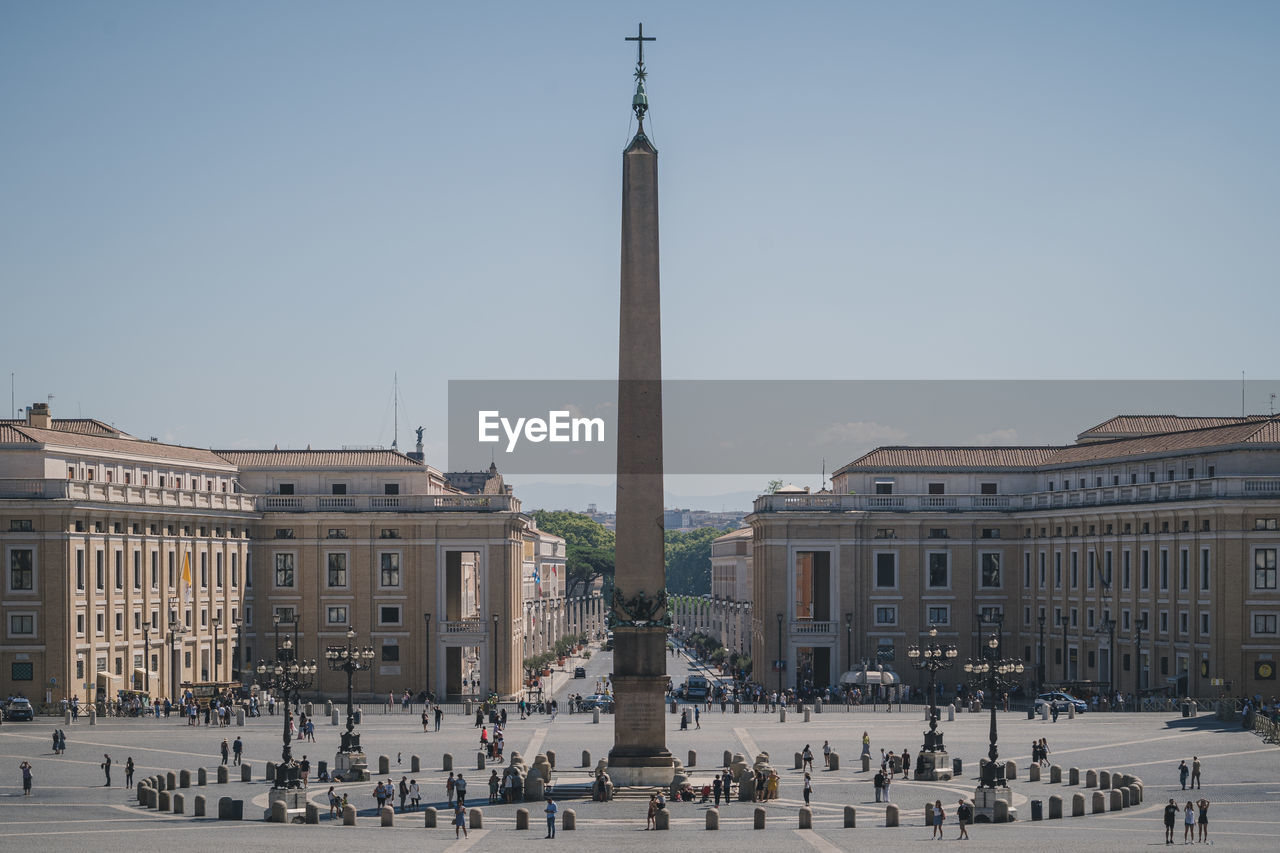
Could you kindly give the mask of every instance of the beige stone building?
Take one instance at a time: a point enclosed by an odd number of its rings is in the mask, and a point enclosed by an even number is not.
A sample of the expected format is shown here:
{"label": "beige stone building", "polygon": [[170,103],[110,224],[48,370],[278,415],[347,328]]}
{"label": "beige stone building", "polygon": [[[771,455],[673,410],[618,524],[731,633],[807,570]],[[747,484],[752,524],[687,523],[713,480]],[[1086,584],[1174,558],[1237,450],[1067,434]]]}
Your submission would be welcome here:
{"label": "beige stone building", "polygon": [[1004,652],[1028,661],[1028,682],[1075,682],[1098,689],[1199,695],[1276,693],[1275,668],[1280,646],[1276,558],[1280,545],[1280,418],[1181,418],[1169,416],[1119,416],[1081,434],[1075,444],[1057,447],[883,447],[836,471],[831,492],[763,495],[751,514],[754,597],[753,656],[757,678],[772,687],[780,677],[770,663],[782,660],[781,682],[827,684],[866,661],[885,660],[910,683],[926,684],[908,665],[905,650],[932,624],[966,656],[973,654],[981,631],[978,614],[1003,619]]}
{"label": "beige stone building", "polygon": [[[51,420],[47,408],[36,404],[26,422],[0,422],[0,539],[4,555],[3,643],[0,647],[0,692],[22,692],[34,700],[113,698],[121,688],[171,696],[182,681],[233,681],[257,659],[274,659],[278,642],[296,637],[296,654],[319,663],[315,692],[345,694],[345,676],[324,666],[325,646],[345,643],[348,626],[376,650],[374,667],[359,676],[359,694],[430,690],[439,697],[489,692],[514,695],[523,688],[522,660],[529,641],[548,647],[573,624],[596,625],[604,618],[598,594],[569,608],[562,588],[528,589],[525,580],[527,551],[563,579],[564,542],[536,529],[496,471],[448,475],[394,450],[202,450],[137,439],[94,420]],[[531,621],[526,595],[560,602],[543,621]]]}

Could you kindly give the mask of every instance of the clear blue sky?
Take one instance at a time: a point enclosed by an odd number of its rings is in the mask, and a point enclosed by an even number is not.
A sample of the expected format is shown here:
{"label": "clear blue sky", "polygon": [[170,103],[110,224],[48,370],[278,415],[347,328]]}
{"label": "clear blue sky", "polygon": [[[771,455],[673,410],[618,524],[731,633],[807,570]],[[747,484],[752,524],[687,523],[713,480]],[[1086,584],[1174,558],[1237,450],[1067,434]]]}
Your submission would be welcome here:
{"label": "clear blue sky", "polygon": [[665,374],[678,378],[1222,378],[1273,375],[1280,241],[1279,4],[1272,2],[834,2],[830,3],[6,2],[0,5],[0,370],[16,373],[18,406],[55,394],[55,416],[98,416],[132,432],[203,446],[390,444],[392,372],[401,377],[401,448],[412,446],[411,425],[426,424],[432,460],[443,460],[446,381],[461,378],[610,378],[616,371],[620,151],[628,140],[634,47],[622,40],[644,19],[654,137],[660,150]]}

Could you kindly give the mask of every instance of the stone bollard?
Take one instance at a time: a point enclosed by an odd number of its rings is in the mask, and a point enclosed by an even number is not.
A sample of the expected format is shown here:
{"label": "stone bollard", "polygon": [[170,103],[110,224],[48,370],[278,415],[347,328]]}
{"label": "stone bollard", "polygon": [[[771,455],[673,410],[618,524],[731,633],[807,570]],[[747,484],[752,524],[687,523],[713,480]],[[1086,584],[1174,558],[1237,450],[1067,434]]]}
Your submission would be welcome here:
{"label": "stone bollard", "polygon": [[1015,761],[1010,760],[1005,762],[1005,778],[1012,780],[1017,778],[1017,765]]}
{"label": "stone bollard", "polygon": [[275,774],[275,762],[266,762],[264,775],[265,781],[274,782]]}
{"label": "stone bollard", "polygon": [[145,793],[146,801],[146,807],[152,809],[158,809],[159,805],[158,798],[160,793],[154,788],[148,787]]}
{"label": "stone bollard", "polygon": [[378,758],[378,771],[380,776],[387,776],[390,772],[390,763],[389,756],[385,755],[380,755]]}
{"label": "stone bollard", "polygon": [[806,708],[803,713],[803,720],[807,723],[811,721],[811,711]]}
{"label": "stone bollard", "polygon": [[198,817],[206,817],[207,801],[205,795],[196,795],[193,801],[193,816]]}
{"label": "stone bollard", "polygon": [[1092,769],[1088,769],[1085,774],[1085,788],[1096,788],[1098,785],[1098,772]]}
{"label": "stone bollard", "polygon": [[1074,704],[1068,704],[1068,719],[1075,719],[1076,715],[1076,708]]}
{"label": "stone bollard", "polygon": [[540,801],[544,798],[545,781],[541,776],[536,773],[530,773],[526,780],[525,789],[525,799],[529,801]]}
{"label": "stone bollard", "polygon": [[794,755],[794,770],[802,770],[803,758],[802,753],[796,752]]}
{"label": "stone bollard", "polygon": [[1077,793],[1072,796],[1072,817],[1084,816],[1085,812],[1085,795],[1082,793]]}
{"label": "stone bollard", "polygon": [[318,806],[314,803],[308,802],[305,807],[304,816],[304,823],[308,825],[318,825],[319,821],[319,813]]}
{"label": "stone bollard", "polygon": [[583,749],[581,757],[581,767],[588,768],[591,766],[591,756],[589,751]]}
{"label": "stone bollard", "polygon": [[926,802],[924,809],[924,822],[926,826],[933,827],[933,818],[934,810],[932,802]]}
{"label": "stone bollard", "polygon": [[390,827],[394,825],[394,813],[392,807],[384,805],[379,812],[380,822],[380,826],[385,827]]}
{"label": "stone bollard", "polygon": [[424,814],[424,828],[437,828],[437,810],[433,807],[427,807]]}
{"label": "stone bollard", "polygon": [[1080,769],[1073,767],[1068,770],[1068,785],[1076,786],[1080,784]]}
{"label": "stone bollard", "polygon": [[342,818],[343,826],[356,826],[356,810],[354,805],[349,804],[344,806],[342,812]]}
{"label": "stone bollard", "polygon": [[1108,790],[1112,787],[1111,780],[1111,773],[1107,770],[1103,770],[1098,772],[1098,787],[1103,790]]}
{"label": "stone bollard", "polygon": [[785,723],[786,719],[786,707],[779,707],[779,722]]}
{"label": "stone bollard", "polygon": [[765,809],[761,807],[754,808],[753,825],[753,830],[764,830],[766,826],[766,813]]}
{"label": "stone bollard", "polygon": [[453,756],[449,753],[443,753],[442,768],[445,771],[453,771]]}
{"label": "stone bollard", "polygon": [[483,814],[480,808],[473,808],[469,810],[469,829],[483,829]]}
{"label": "stone bollard", "polygon": [[145,781],[136,783],[136,798],[139,803],[144,803],[145,799],[145,791],[149,787]]}
{"label": "stone bollard", "polygon": [[241,764],[241,782],[252,782],[252,764]]}
{"label": "stone bollard", "polygon": [[669,830],[670,813],[667,809],[657,810],[655,817],[655,830]]}
{"label": "stone bollard", "polygon": [[[600,720],[600,710],[597,706],[597,708],[593,708],[592,715],[592,724],[599,724]],[[673,708],[674,711],[674,705]]]}
{"label": "stone bollard", "polygon": [[1106,811],[1106,794],[1101,791],[1094,791],[1092,798],[1092,804],[1091,813],[1102,813]]}
{"label": "stone bollard", "polygon": [[411,755],[410,770],[411,773],[421,773],[421,761],[420,756],[416,755]]}
{"label": "stone bollard", "polygon": [[1128,808],[1133,804],[1131,799],[1132,795],[1129,787],[1124,787],[1117,789],[1120,792],[1122,800],[1121,801],[1121,808]]}
{"label": "stone bollard", "polygon": [[1049,797],[1048,806],[1048,819],[1062,819],[1063,802],[1060,795],[1054,794]]}
{"label": "stone bollard", "polygon": [[330,713],[331,726],[335,726],[335,727],[339,725],[339,714],[337,710],[335,710]]}
{"label": "stone bollard", "polygon": [[810,807],[806,806],[800,808],[798,818],[799,822],[798,829],[812,829],[812,811]]}
{"label": "stone bollard", "polygon": [[1042,721],[1048,721],[1049,717],[1049,708],[1048,703],[1041,704],[1041,711],[1040,713]]}
{"label": "stone bollard", "polygon": [[223,820],[229,820],[233,819],[233,800],[229,797],[221,797],[218,802],[218,819]]}
{"label": "stone bollard", "polygon": [[88,710],[88,721],[90,726],[96,726],[96,709],[91,706]]}
{"label": "stone bollard", "polygon": [[484,771],[486,759],[484,751],[477,751],[476,756],[476,767],[477,771]]}
{"label": "stone bollard", "polygon": [[166,780],[164,774],[157,774],[157,776],[153,777],[154,781],[153,787],[158,791],[162,791],[166,789]]}
{"label": "stone bollard", "polygon": [[856,808],[852,806],[846,806],[844,809],[844,828],[856,828]]}
{"label": "stone bollard", "polygon": [[1041,781],[1041,766],[1037,763],[1031,763],[1028,768],[1028,781],[1035,782]]}
{"label": "stone bollard", "polygon": [[516,810],[515,821],[515,830],[529,830],[529,813],[528,809],[521,807]]}
{"label": "stone bollard", "polygon": [[862,754],[861,757],[862,772],[870,772],[870,757],[866,754]]}
{"label": "stone bollard", "polygon": [[556,766],[556,753],[552,750],[547,750],[545,753],[549,764],[552,770],[555,770]]}
{"label": "stone bollard", "polygon": [[176,793],[172,799],[172,813],[177,814],[185,814],[185,795],[181,793]]}
{"label": "stone bollard", "polygon": [[72,725],[72,715],[70,710],[64,711],[64,725],[68,726]]}
{"label": "stone bollard", "polygon": [[838,771],[840,758],[838,753],[833,751],[829,756],[828,769],[832,771]]}
{"label": "stone bollard", "polygon": [[1120,791],[1116,789],[1112,789],[1107,792],[1107,806],[1109,811],[1120,811],[1124,806],[1123,797]]}
{"label": "stone bollard", "polygon": [[816,698],[814,704],[813,709],[814,713],[822,713],[823,704],[821,698]]}
{"label": "stone bollard", "polygon": [[719,830],[719,813],[718,808],[713,807],[705,813],[705,826],[706,830]]}
{"label": "stone bollard", "polygon": [[[206,768],[202,767],[197,769],[197,780],[196,782],[197,786],[207,786],[207,772]],[[218,770],[222,770],[222,766],[220,765]]]}
{"label": "stone bollard", "polygon": [[334,710],[334,704],[332,700],[326,700],[325,705],[325,714],[328,715],[332,714]]}
{"label": "stone bollard", "polygon": [[994,823],[1004,823],[1011,821],[1011,815],[1009,802],[1005,800],[996,800],[993,807],[993,817],[992,819]]}
{"label": "stone bollard", "polygon": [[895,827],[899,826],[899,810],[897,805],[891,803],[886,806],[885,818],[886,822],[886,827]]}
{"label": "stone bollard", "polygon": [[692,767],[696,766],[696,762],[697,756],[696,750],[688,750],[688,760],[685,766],[688,767]]}
{"label": "stone bollard", "polygon": [[178,775],[171,771],[166,774],[166,780],[165,789],[171,791],[175,790],[178,787],[177,776]]}
{"label": "stone bollard", "polygon": [[[217,784],[229,784],[230,770],[228,766],[224,765],[219,765],[216,772]],[[205,782],[201,780],[201,784],[205,784]]]}
{"label": "stone bollard", "polygon": [[313,715],[313,702],[307,702],[304,707],[305,714],[310,719]]}
{"label": "stone bollard", "polygon": [[954,721],[956,712],[956,706],[953,704],[947,706],[948,721],[950,722]]}
{"label": "stone bollard", "polygon": [[287,808],[287,803],[283,800],[276,800],[270,803],[270,811],[269,822],[278,823],[288,823]]}
{"label": "stone bollard", "polygon": [[576,831],[576,811],[572,809],[566,809],[562,814],[562,829],[568,831]]}

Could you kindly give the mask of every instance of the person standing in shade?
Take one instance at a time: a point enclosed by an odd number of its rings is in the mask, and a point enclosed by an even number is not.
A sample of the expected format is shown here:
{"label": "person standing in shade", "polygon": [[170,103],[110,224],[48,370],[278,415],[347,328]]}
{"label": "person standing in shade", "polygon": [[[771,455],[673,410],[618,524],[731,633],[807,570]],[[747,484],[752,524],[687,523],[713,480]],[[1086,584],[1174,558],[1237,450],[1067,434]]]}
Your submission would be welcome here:
{"label": "person standing in shade", "polygon": [[449,805],[453,805],[455,792],[455,783],[454,774],[450,771],[446,784],[447,802],[448,800]]}
{"label": "person standing in shade", "polygon": [[104,786],[108,788],[111,784],[111,772],[112,760],[108,754],[104,754],[104,761],[101,765],[105,775],[105,781]]}
{"label": "person standing in shade", "polygon": [[[646,830],[656,829],[657,795],[652,793],[647,810],[647,815]],[[29,782],[26,787],[29,793]],[[25,775],[24,780],[28,777]]]}
{"label": "person standing in shade", "polygon": [[545,838],[554,839],[556,832],[556,817],[558,810],[558,806],[552,798],[548,796],[545,810],[547,823],[547,834]]}
{"label": "person standing in shade", "polygon": [[1193,756],[1193,760],[1191,768],[1191,787],[1197,789],[1201,789],[1201,764],[1197,756]]}
{"label": "person standing in shade", "polygon": [[32,773],[32,765],[25,760],[20,763],[20,768],[22,776],[23,790],[23,796],[31,796],[33,778]]}
{"label": "person standing in shade", "polygon": [[127,787],[132,787],[135,767],[132,757],[130,755],[127,759],[125,767],[126,780],[125,785]]}
{"label": "person standing in shade", "polygon": [[1167,805],[1164,809],[1163,816],[1165,831],[1165,843],[1170,846],[1174,843],[1173,839],[1175,823],[1178,815],[1179,809],[1174,799],[1170,798]]}
{"label": "person standing in shade", "polygon": [[441,708],[438,705],[433,708],[434,718],[434,731],[439,732],[443,715]]}
{"label": "person standing in shade", "polygon": [[406,804],[409,794],[409,787],[406,775],[402,777],[397,787],[397,792],[399,799],[400,812],[403,813],[406,811]]}

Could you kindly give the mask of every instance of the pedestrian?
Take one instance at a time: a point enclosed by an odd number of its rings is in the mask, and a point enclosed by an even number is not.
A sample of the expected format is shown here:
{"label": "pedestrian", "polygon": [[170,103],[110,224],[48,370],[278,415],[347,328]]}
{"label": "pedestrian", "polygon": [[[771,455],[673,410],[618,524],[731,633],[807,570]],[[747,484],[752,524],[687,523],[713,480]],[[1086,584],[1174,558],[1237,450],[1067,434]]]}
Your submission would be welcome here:
{"label": "pedestrian", "polygon": [[806,744],[801,754],[802,762],[802,770],[808,772],[812,772],[813,754],[809,744]]}
{"label": "pedestrian", "polygon": [[960,829],[960,834],[957,840],[968,840],[969,836],[967,830],[967,825],[972,822],[973,812],[971,807],[963,798],[958,801],[957,817]]}
{"label": "pedestrian", "polygon": [[23,790],[24,796],[30,796],[32,788],[33,777],[32,774],[32,765],[25,760],[20,763],[20,768],[22,776]]}
{"label": "pedestrian", "polygon": [[945,818],[945,813],[941,804],[940,800],[935,800],[933,808],[933,827],[931,836],[931,840],[936,836],[938,840],[943,840],[943,825]]}
{"label": "pedestrian", "polygon": [[552,839],[555,838],[556,830],[556,815],[558,811],[558,807],[553,798],[548,797],[545,809],[547,824],[547,835],[544,837]]}
{"label": "pedestrian", "polygon": [[455,808],[454,816],[455,834],[455,839],[459,837],[459,831],[463,837],[467,837],[466,817],[465,808],[460,802]]}
{"label": "pedestrian", "polygon": [[682,731],[688,731],[688,709],[686,709],[681,712],[679,729]]}
{"label": "pedestrian", "polygon": [[397,787],[397,792],[399,799],[400,812],[403,813],[406,811],[406,803],[409,793],[408,781],[406,776],[403,775]]}
{"label": "pedestrian", "polygon": [[910,758],[908,750],[905,747],[901,755],[901,763],[903,779],[905,780],[909,778],[910,774]]}
{"label": "pedestrian", "polygon": [[1178,769],[1178,773],[1182,789],[1185,790],[1187,786],[1188,777],[1190,772],[1185,760],[1181,760]]}
{"label": "pedestrian", "polygon": [[465,800],[466,796],[467,784],[460,771],[456,777],[454,784],[455,791],[457,795],[458,802],[461,806],[465,806]]}
{"label": "pedestrian", "polygon": [[227,740],[223,738],[220,747],[221,765],[227,765],[229,760],[230,748]]}
{"label": "pedestrian", "polygon": [[429,712],[427,706],[424,705],[424,708],[421,714],[421,718],[422,728],[424,733],[428,732],[429,720]]}
{"label": "pedestrian", "polygon": [[453,805],[455,792],[455,783],[454,774],[450,771],[446,784],[447,802],[448,800],[449,805]]}
{"label": "pedestrian", "polygon": [[1191,787],[1198,789],[1201,789],[1201,764],[1197,756],[1193,756],[1193,761],[1191,771]]}
{"label": "pedestrian", "polygon": [[1175,823],[1179,810],[1174,799],[1170,798],[1163,812],[1163,818],[1165,830],[1165,842],[1168,846],[1174,843],[1173,838]]}
{"label": "pedestrian", "polygon": [[299,764],[299,768],[304,788],[306,788],[309,784],[309,774],[311,767],[308,757],[304,754],[303,758]]}
{"label": "pedestrian", "polygon": [[126,779],[125,786],[128,787],[133,787],[133,779],[135,767],[132,757],[128,756],[125,768]]}
{"label": "pedestrian", "polygon": [[804,803],[809,806],[812,789],[811,774],[807,772],[804,774],[803,791]]}
{"label": "pedestrian", "polygon": [[1208,843],[1207,835],[1208,829],[1208,810],[1211,803],[1206,799],[1202,798],[1196,802],[1198,809],[1198,818],[1199,836],[1198,841],[1201,843]]}
{"label": "pedestrian", "polygon": [[331,785],[327,793],[327,797],[330,808],[330,816],[333,817],[337,814],[342,804],[341,800],[336,794],[334,786]]}
{"label": "pedestrian", "polygon": [[695,705],[694,710],[695,728],[700,730],[700,707]]}
{"label": "pedestrian", "polygon": [[[647,814],[646,830],[652,829],[656,829],[657,798],[657,794],[652,794],[648,805]],[[29,793],[29,773],[24,776],[24,783]],[[24,763],[24,766],[29,766]]]}
{"label": "pedestrian", "polygon": [[718,808],[720,803],[723,783],[721,776],[717,775],[713,778],[712,788],[714,803],[714,807]]}
{"label": "pedestrian", "polygon": [[434,709],[434,731],[439,732],[441,727],[441,723],[443,715],[442,709],[437,705]]}
{"label": "pedestrian", "polygon": [[498,796],[499,788],[501,783],[496,770],[493,770],[488,781],[489,789],[489,803],[493,804],[498,802]]}
{"label": "pedestrian", "polygon": [[877,772],[873,778],[873,784],[875,791],[875,802],[879,803],[882,802],[882,797],[885,779],[885,776],[883,770],[877,771]]}
{"label": "pedestrian", "polygon": [[55,755],[59,754],[60,731],[56,728],[52,733],[52,744],[53,752]]}
{"label": "pedestrian", "polygon": [[243,743],[240,737],[238,735],[232,745],[233,759],[233,764],[239,767],[242,763]]}
{"label": "pedestrian", "polygon": [[105,787],[110,787],[111,783],[111,771],[112,761],[109,755],[104,754],[104,761],[101,765],[101,767],[104,771],[105,777]]}
{"label": "pedestrian", "polygon": [[415,780],[410,780],[409,787],[409,797],[412,808],[416,811],[420,805],[421,793],[419,784]]}
{"label": "pedestrian", "polygon": [[377,807],[379,812],[384,805],[388,794],[383,783],[380,780],[373,793],[373,796],[377,803]]}
{"label": "pedestrian", "polygon": [[1195,842],[1196,829],[1195,831],[1195,811],[1191,801],[1186,801],[1184,811],[1184,844]]}
{"label": "pedestrian", "polygon": [[823,748],[824,762],[824,769],[830,769],[830,761],[831,749],[829,741],[824,740]]}
{"label": "pedestrian", "polygon": [[862,750],[861,755],[869,757],[871,752],[871,741],[868,732],[864,730],[862,737]]}
{"label": "pedestrian", "polygon": [[885,776],[883,786],[883,792],[884,802],[888,803],[891,802],[890,795],[890,789],[893,778],[892,770],[890,773]]}

